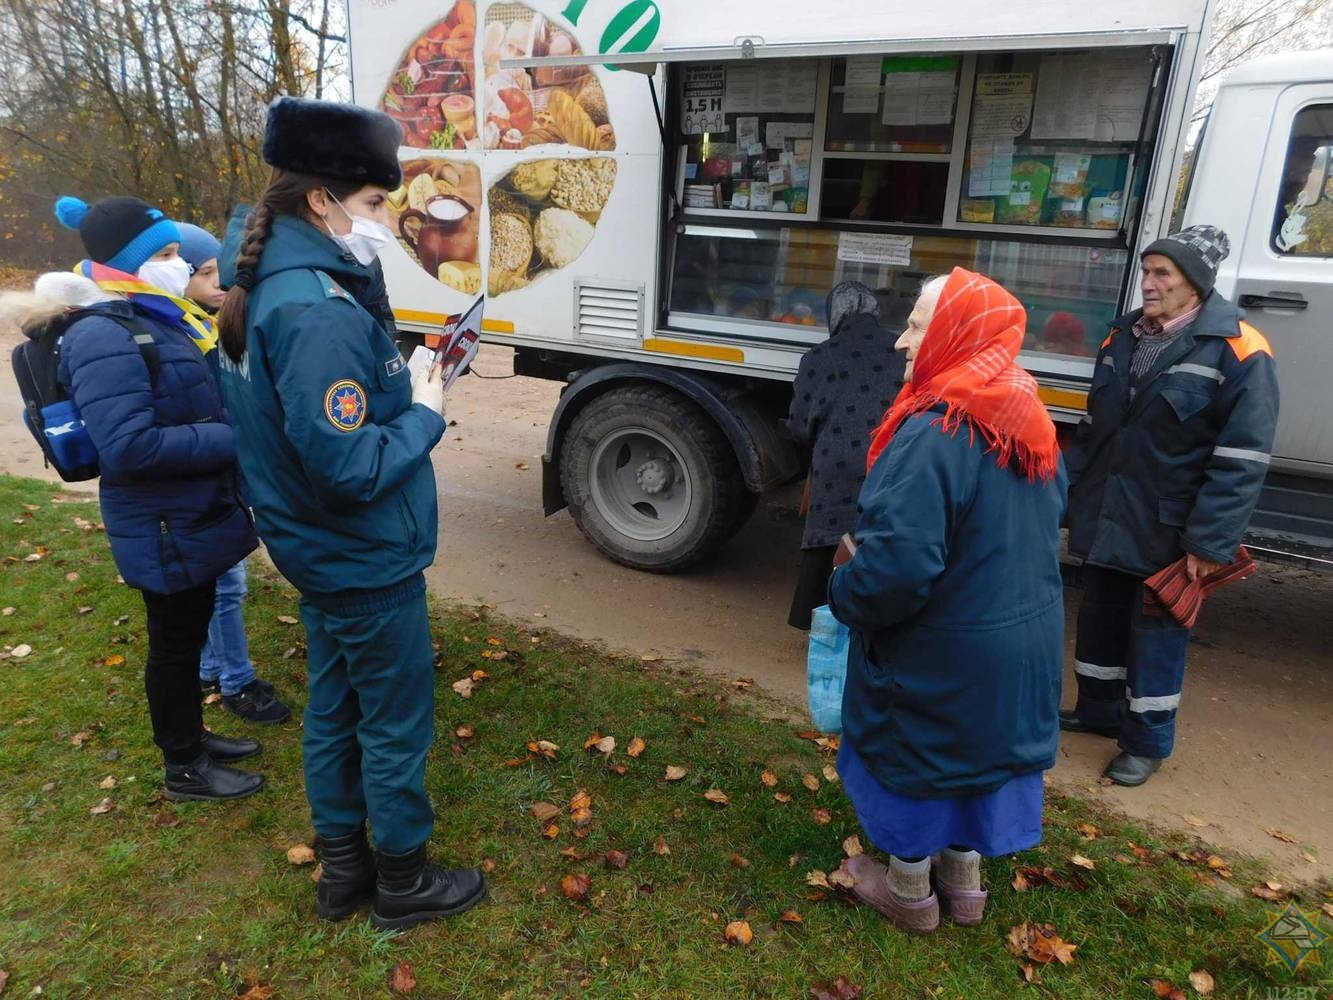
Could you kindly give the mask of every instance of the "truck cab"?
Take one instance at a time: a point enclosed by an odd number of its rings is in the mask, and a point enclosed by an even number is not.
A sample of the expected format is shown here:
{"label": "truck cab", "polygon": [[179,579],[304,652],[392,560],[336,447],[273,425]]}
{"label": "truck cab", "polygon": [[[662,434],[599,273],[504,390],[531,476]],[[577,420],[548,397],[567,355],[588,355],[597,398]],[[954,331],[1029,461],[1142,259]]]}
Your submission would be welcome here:
{"label": "truck cab", "polygon": [[1248,321],[1265,334],[1273,348],[1281,392],[1281,416],[1267,484],[1251,524],[1251,548],[1277,555],[1302,556],[1326,563],[1333,548],[1333,408],[1330,404],[1329,376],[1333,371],[1333,49],[1262,57],[1237,68],[1221,83],[1197,151],[1184,210],[1185,225],[1210,224],[1223,228],[1232,240],[1232,252],[1220,267],[1216,289],[1246,311]]}

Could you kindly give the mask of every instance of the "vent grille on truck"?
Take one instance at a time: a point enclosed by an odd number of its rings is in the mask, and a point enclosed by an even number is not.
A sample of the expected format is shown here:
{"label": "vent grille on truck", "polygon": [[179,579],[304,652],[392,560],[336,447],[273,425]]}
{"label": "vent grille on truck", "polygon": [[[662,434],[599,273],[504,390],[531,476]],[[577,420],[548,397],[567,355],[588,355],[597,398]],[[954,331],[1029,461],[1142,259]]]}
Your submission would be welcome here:
{"label": "vent grille on truck", "polygon": [[644,285],[587,284],[576,281],[574,326],[577,337],[586,339],[641,343],[644,302]]}

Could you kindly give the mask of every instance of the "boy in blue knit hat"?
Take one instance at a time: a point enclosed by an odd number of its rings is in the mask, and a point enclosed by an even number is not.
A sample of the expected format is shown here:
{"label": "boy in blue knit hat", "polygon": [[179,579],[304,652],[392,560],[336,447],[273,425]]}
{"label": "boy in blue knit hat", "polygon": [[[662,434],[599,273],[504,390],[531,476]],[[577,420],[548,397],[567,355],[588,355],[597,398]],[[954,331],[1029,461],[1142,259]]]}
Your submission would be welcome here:
{"label": "boy in blue knit hat", "polygon": [[178,222],[177,227],[180,233],[179,255],[190,268],[190,278],[185,290],[185,297],[191,299],[210,313],[215,313],[221,306],[225,293],[219,284],[218,258],[220,243],[210,232],[193,224]]}
{"label": "boy in blue knit hat", "polygon": [[[261,725],[285,722],[291,715],[289,707],[277,698],[272,685],[257,677],[249,652],[242,607],[248,592],[246,562],[242,560],[220,576],[216,584],[214,613],[208,629],[208,639],[200,657],[199,680],[202,696],[220,690],[224,708],[248,722]],[[218,269],[219,241],[205,229],[189,223],[178,222],[180,258],[189,266],[190,276],[184,295],[212,314],[220,307],[224,294],[219,284]],[[214,351],[209,358],[215,363],[217,356]]]}

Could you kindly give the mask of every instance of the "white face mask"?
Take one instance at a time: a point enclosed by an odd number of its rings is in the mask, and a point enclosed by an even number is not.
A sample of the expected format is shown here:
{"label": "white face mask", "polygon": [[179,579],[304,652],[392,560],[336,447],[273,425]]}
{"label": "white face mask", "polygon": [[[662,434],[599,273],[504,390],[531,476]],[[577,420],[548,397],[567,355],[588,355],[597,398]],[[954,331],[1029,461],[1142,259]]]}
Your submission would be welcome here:
{"label": "white face mask", "polygon": [[351,231],[344,235],[335,234],[325,221],[330,237],[363,266],[368,266],[376,259],[383,248],[394,239],[393,234],[387,227],[375,221],[351,214],[336,197],[326,190],[328,197],[334,201],[351,223]]}
{"label": "white face mask", "polygon": [[138,278],[175,297],[182,298],[191,276],[189,265],[183,258],[177,257],[166,260],[150,260],[144,263],[137,272]]}

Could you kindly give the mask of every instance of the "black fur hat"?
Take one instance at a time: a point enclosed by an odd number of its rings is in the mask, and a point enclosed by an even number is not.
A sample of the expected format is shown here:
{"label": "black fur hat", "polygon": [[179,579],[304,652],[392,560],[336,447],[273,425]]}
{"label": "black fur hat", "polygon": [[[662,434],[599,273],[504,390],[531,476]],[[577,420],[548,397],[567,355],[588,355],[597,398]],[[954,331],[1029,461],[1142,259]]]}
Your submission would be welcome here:
{"label": "black fur hat", "polygon": [[394,189],[401,185],[402,173],[398,160],[398,149],[402,136],[401,127],[389,115],[350,104],[280,96],[269,107],[262,152],[264,161],[274,167],[314,176]]}

